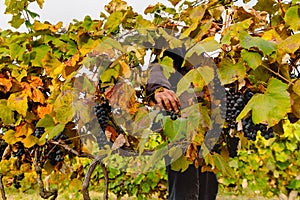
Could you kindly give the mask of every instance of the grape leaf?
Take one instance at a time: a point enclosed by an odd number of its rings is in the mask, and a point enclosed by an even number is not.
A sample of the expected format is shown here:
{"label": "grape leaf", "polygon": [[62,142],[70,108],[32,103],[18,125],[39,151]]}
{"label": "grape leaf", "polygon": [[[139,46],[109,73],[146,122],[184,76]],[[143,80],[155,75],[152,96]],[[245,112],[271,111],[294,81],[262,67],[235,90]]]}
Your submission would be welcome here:
{"label": "grape leaf", "polygon": [[252,47],[256,47],[262,51],[265,55],[269,55],[276,51],[277,45],[273,43],[258,37],[253,37],[249,35],[246,31],[240,31],[240,33],[239,37],[241,46],[247,49],[249,49]]}
{"label": "grape leaf", "polygon": [[16,139],[15,132],[14,130],[9,130],[5,132],[3,138],[4,139],[6,143],[11,144],[13,144],[21,140],[17,138]]}
{"label": "grape leaf", "polygon": [[300,96],[300,80],[298,80],[294,83],[293,87],[293,91],[299,96]]}
{"label": "grape leaf", "polygon": [[15,122],[14,115],[13,111],[9,108],[6,105],[6,101],[1,100],[0,103],[0,117],[2,121],[5,125],[7,125],[11,124]]}
{"label": "grape leaf", "polygon": [[104,29],[108,30],[109,33],[112,32],[116,31],[119,27],[119,26],[123,19],[123,13],[120,11],[115,11],[117,12],[113,12],[107,19],[106,23],[104,25]]}
{"label": "grape leaf", "polygon": [[202,54],[204,52],[212,52],[220,49],[220,44],[212,37],[208,37],[210,38],[207,38],[193,46],[192,48],[188,50],[185,56],[185,59],[189,60],[189,59],[195,52],[198,55]]}
{"label": "grape leaf", "polygon": [[48,139],[51,139],[64,130],[65,126],[64,124],[57,124],[56,126],[52,127],[47,127],[45,128],[45,132],[49,133],[48,134]]}
{"label": "grape leaf", "polygon": [[48,127],[52,127],[55,126],[55,123],[53,119],[50,115],[46,114],[45,116],[44,114],[44,117],[40,119],[36,125],[36,127],[46,127],[44,128]]}
{"label": "grape leaf", "polygon": [[24,117],[25,117],[27,112],[28,106],[28,102],[27,95],[23,93],[19,92],[20,93],[14,93],[9,96],[8,100],[7,105],[10,109],[15,110],[19,113]]}
{"label": "grape leaf", "polygon": [[283,41],[278,45],[278,49],[288,53],[295,53],[300,47],[300,33],[296,33],[298,34],[293,34],[295,35],[290,36]]}
{"label": "grape leaf", "polygon": [[171,163],[171,169],[175,171],[179,171],[183,172],[187,170],[190,164],[192,164],[192,162],[187,160],[185,156],[181,156],[180,158]]}
{"label": "grape leaf", "polygon": [[164,57],[162,61],[158,62],[161,64],[163,71],[164,76],[168,79],[169,79],[170,75],[175,72],[175,70],[173,66],[173,59],[167,56],[165,57]]}
{"label": "grape leaf", "polygon": [[216,153],[212,155],[212,158],[215,165],[218,170],[220,170],[223,175],[230,177],[234,177],[234,173],[235,174],[231,167],[229,166],[227,161],[225,161],[221,155]]}
{"label": "grape leaf", "polygon": [[271,126],[276,125],[279,121],[285,117],[285,116],[291,109],[289,93],[287,91],[288,85],[287,85],[279,80],[274,78],[273,78],[268,82],[268,86],[264,94],[255,94],[248,103],[237,118],[237,122],[238,121],[245,117],[249,111],[252,111],[252,119],[255,124],[262,123],[266,123]]}
{"label": "grape leaf", "polygon": [[254,69],[254,70],[262,64],[262,57],[259,53],[255,52],[250,52],[246,50],[242,50],[241,55],[244,60],[250,68]]}
{"label": "grape leaf", "polygon": [[227,58],[225,58],[221,61],[220,66],[220,67],[218,71],[218,74],[220,78],[222,84],[228,84],[233,82],[244,78],[246,74],[246,69],[241,60],[238,63],[234,64],[231,59]]}
{"label": "grape leaf", "polygon": [[299,31],[300,27],[300,19],[299,6],[293,6],[289,8],[285,14],[284,19],[287,25],[289,25],[291,29],[295,31]]}

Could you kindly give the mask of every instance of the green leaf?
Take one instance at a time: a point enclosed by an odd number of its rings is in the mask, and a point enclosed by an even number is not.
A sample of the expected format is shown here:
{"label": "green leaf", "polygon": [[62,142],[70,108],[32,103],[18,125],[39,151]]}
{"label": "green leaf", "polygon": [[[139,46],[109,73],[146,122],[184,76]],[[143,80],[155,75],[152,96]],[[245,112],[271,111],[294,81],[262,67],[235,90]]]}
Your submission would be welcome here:
{"label": "green leaf", "polygon": [[25,52],[26,48],[25,47],[20,45],[16,43],[12,43],[10,46],[10,51],[11,59],[23,58],[22,57],[22,56]]}
{"label": "green leaf", "polygon": [[246,31],[240,31],[240,33],[239,37],[241,46],[247,49],[249,49],[252,47],[256,47],[262,51],[265,55],[269,55],[276,51],[277,45],[273,43],[258,37],[253,37],[249,35]]}
{"label": "green leaf", "polygon": [[173,66],[173,59],[167,56],[165,57],[164,57],[162,61],[158,62],[161,64],[163,71],[164,76],[168,79],[169,79],[170,75],[175,72],[175,70]]}
{"label": "green leaf", "polygon": [[17,29],[18,28],[25,22],[24,18],[22,18],[21,14],[16,14],[18,15],[13,15],[12,20],[8,22],[11,24],[12,28],[13,27]]}
{"label": "green leaf", "polygon": [[185,133],[186,129],[186,119],[180,118],[176,119],[178,120],[173,120],[169,117],[167,117],[164,123],[164,133],[168,138],[169,141],[172,141],[180,139],[184,136],[183,134]]}
{"label": "green leaf", "polygon": [[254,69],[254,70],[262,64],[262,56],[257,52],[250,52],[244,49],[243,49],[241,53],[241,55],[244,60],[250,68]]}
{"label": "green leaf", "polygon": [[209,37],[211,38],[206,38],[206,39],[200,42],[195,45],[190,49],[188,51],[185,56],[185,60],[186,59],[188,60],[195,52],[198,55],[202,54],[204,52],[212,52],[220,49],[221,46],[220,45],[213,37]]}
{"label": "green leaf", "polygon": [[55,126],[55,123],[53,119],[50,115],[47,114],[37,122],[36,127],[46,127],[44,128],[48,127],[52,127]]}
{"label": "green leaf", "polygon": [[48,45],[40,45],[36,47],[33,47],[31,53],[32,51],[32,55],[34,55],[34,58],[30,60],[34,66],[42,66],[43,62],[42,59],[43,61],[43,59],[51,49]]}
{"label": "green leaf", "polygon": [[228,84],[234,82],[234,81],[243,79],[246,75],[246,69],[241,60],[238,63],[234,64],[231,59],[227,58],[225,58],[221,61],[220,66],[220,67],[218,71],[218,74],[222,84]]}
{"label": "green leaf", "polygon": [[4,125],[14,124],[13,123],[15,122],[14,115],[13,111],[8,107],[7,106],[7,101],[5,100],[1,100],[0,103],[0,117]]}
{"label": "green leaf", "polygon": [[28,102],[27,95],[22,93],[14,93],[10,95],[8,99],[7,105],[11,110],[15,110],[19,113],[24,117],[25,117],[27,112],[28,106]]}
{"label": "green leaf", "polygon": [[83,23],[83,27],[87,30],[89,31],[91,27],[93,24],[93,22],[90,16],[86,16],[84,19]]}
{"label": "green leaf", "polygon": [[287,85],[279,80],[274,78],[269,81],[265,94],[255,94],[248,103],[237,118],[237,122],[238,121],[245,117],[249,111],[252,111],[252,119],[255,124],[262,123],[266,123],[271,126],[276,125],[280,120],[284,118],[291,109],[289,93],[287,91],[288,85]]}
{"label": "green leaf", "polygon": [[202,90],[204,86],[209,84],[213,79],[214,75],[214,69],[208,66],[201,66],[199,67],[191,70],[181,78],[177,84],[177,88],[176,95],[179,96],[190,88],[191,84],[192,82],[197,90]]}
{"label": "green leaf", "polygon": [[39,17],[40,17],[38,14],[27,9],[23,9],[27,12],[28,12],[28,13],[32,18]]}
{"label": "green leaf", "polygon": [[190,164],[192,164],[192,162],[187,160],[185,156],[181,156],[180,158],[171,163],[171,169],[175,171],[179,171],[183,172],[187,170]]}
{"label": "green leaf", "polygon": [[217,169],[219,169],[223,175],[231,177],[232,177],[236,176],[233,174],[235,174],[231,167],[229,165],[227,161],[225,161],[221,155],[216,153],[212,155],[212,158]]}
{"label": "green leaf", "polygon": [[123,13],[120,11],[116,11],[112,13],[107,19],[106,23],[104,25],[104,29],[108,30],[108,34],[109,33],[113,32],[119,29],[119,26],[123,20]]}
{"label": "green leaf", "polygon": [[293,6],[289,8],[285,14],[284,19],[287,25],[289,25],[292,30],[295,31],[299,31],[300,27],[300,19],[299,6]]}
{"label": "green leaf", "polygon": [[49,141],[51,139],[64,130],[65,126],[64,124],[57,124],[56,126],[52,127],[46,127],[45,131],[48,133],[48,137]]}

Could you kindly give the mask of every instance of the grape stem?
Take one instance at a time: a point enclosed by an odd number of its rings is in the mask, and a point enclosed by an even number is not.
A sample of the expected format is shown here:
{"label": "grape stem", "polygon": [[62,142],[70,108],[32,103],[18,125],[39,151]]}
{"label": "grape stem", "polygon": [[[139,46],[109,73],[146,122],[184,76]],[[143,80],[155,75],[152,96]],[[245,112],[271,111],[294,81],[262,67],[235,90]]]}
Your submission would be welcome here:
{"label": "grape stem", "polygon": [[293,83],[287,79],[277,72],[274,71],[267,66],[266,65],[262,65],[263,67],[275,75],[279,77],[290,85],[294,85],[294,83]]}

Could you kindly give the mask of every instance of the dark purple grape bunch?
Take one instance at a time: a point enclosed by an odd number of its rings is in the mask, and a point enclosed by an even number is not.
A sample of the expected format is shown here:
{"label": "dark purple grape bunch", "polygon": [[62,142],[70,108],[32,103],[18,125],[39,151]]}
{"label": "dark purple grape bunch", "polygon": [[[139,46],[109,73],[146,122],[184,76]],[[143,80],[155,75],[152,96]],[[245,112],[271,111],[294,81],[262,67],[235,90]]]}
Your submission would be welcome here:
{"label": "dark purple grape bunch", "polygon": [[52,149],[51,150],[51,151],[48,156],[49,160],[51,165],[55,166],[58,163],[63,161],[64,159],[64,154],[60,147],[56,146]]}
{"label": "dark purple grape bunch", "polygon": [[262,136],[266,139],[269,139],[274,137],[273,127],[268,128],[267,125],[263,124],[254,124],[252,120],[252,116],[249,116],[249,117],[243,120],[242,119],[242,123],[244,134],[244,136],[249,140],[255,141],[257,137],[257,132],[260,131]]}
{"label": "dark purple grape bunch", "polygon": [[107,127],[109,119],[109,114],[111,111],[111,105],[110,107],[109,103],[107,99],[101,103],[97,103],[95,107],[94,108],[94,112],[97,118],[98,122],[103,130]]}
{"label": "dark purple grape bunch", "polygon": [[19,158],[21,158],[25,153],[25,149],[23,143],[19,142],[16,143],[17,147],[17,151],[12,153],[14,154],[13,155]]}
{"label": "dark purple grape bunch", "polygon": [[31,134],[34,136],[38,138],[41,138],[42,136],[45,132],[45,128],[43,127],[36,127],[33,133]]}
{"label": "dark purple grape bunch", "polygon": [[173,111],[175,110],[168,111],[170,110],[163,110],[162,112],[163,116],[170,116],[171,120],[176,120],[181,117],[180,111],[178,112]]}
{"label": "dark purple grape bunch", "polygon": [[24,173],[20,173],[22,174],[14,175],[13,182],[14,187],[17,189],[21,188],[20,180],[21,182],[23,180],[25,176]]}

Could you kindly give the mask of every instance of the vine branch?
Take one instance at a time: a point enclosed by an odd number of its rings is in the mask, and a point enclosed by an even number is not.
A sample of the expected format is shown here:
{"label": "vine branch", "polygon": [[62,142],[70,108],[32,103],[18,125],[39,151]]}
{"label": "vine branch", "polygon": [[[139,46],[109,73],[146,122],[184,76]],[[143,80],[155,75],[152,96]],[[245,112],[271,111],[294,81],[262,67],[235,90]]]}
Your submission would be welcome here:
{"label": "vine branch", "polygon": [[3,183],[3,175],[1,172],[0,177],[0,185],[1,195],[3,200],[6,200],[6,197]]}
{"label": "vine branch", "polygon": [[37,181],[38,183],[40,196],[45,199],[51,198],[49,199],[51,200],[55,200],[57,197],[58,193],[59,192],[55,189],[51,191],[47,191],[45,190],[42,178],[42,171],[41,167],[40,167],[38,162],[39,154],[39,148],[38,146],[35,150],[34,155],[34,164],[35,170],[37,174]]}

